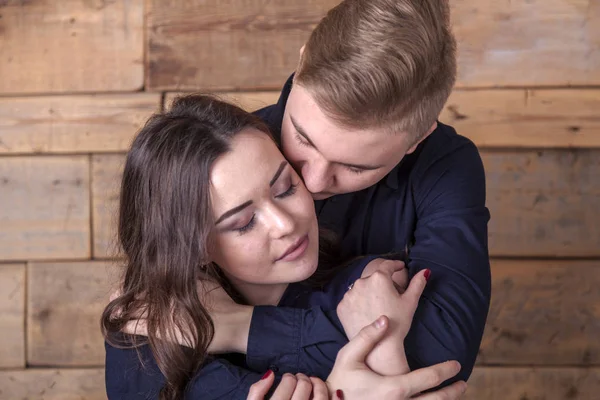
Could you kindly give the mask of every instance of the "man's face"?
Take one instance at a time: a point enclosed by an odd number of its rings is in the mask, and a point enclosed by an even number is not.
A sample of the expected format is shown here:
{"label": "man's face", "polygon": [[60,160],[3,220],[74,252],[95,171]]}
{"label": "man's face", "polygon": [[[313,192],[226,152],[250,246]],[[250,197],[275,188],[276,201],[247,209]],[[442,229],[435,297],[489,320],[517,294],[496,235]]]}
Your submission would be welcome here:
{"label": "man's face", "polygon": [[407,153],[414,151],[415,145],[411,147],[407,133],[392,133],[382,130],[349,130],[342,127],[322,112],[306,89],[298,85],[294,85],[290,93],[283,118],[281,140],[283,153],[299,174],[301,174],[306,186],[316,200],[324,199],[334,195],[358,191],[375,184],[391,171]]}

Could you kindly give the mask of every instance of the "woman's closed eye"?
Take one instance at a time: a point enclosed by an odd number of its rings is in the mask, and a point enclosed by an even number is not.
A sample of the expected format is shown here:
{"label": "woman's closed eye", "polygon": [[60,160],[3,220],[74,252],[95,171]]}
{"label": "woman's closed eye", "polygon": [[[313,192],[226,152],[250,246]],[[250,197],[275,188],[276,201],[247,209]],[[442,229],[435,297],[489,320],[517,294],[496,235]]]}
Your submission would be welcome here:
{"label": "woman's closed eye", "polygon": [[254,227],[255,223],[255,215],[254,213],[248,223],[241,227],[233,229],[236,231],[241,235],[249,231]]}
{"label": "woman's closed eye", "polygon": [[295,184],[291,183],[287,190],[284,192],[280,194],[275,196],[276,198],[280,199],[288,197],[293,195],[296,193],[298,184]]}

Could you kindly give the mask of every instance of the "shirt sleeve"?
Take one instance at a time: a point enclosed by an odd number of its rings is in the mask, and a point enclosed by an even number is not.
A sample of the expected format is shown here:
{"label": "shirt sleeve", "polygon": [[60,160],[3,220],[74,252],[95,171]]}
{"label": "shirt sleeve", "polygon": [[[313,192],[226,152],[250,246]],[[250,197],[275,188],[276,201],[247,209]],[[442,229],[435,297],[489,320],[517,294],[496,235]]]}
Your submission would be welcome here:
{"label": "shirt sleeve", "polygon": [[323,290],[312,293],[308,303],[313,306],[308,309],[302,309],[286,307],[258,306],[254,308],[250,329],[246,361],[253,370],[262,370],[271,369],[280,373],[288,372],[293,373],[301,372],[308,375],[326,379],[333,367],[338,352],[348,341],[341,323],[335,311],[350,284],[359,279],[366,265],[377,256],[367,256],[357,260],[336,274]]}
{"label": "shirt sleeve", "polygon": [[462,367],[459,375],[446,383],[458,380],[467,380],[473,369],[482,338],[489,308],[491,292],[491,279],[487,238],[487,224],[489,220],[489,212],[485,205],[485,176],[482,162],[475,145],[470,142],[450,155],[429,166],[425,174],[417,180],[421,186],[415,190],[418,216],[414,237],[414,244],[409,248],[408,266],[411,277],[424,268],[431,269],[431,277],[426,287],[405,342],[408,361],[412,369],[428,366],[448,360],[458,360]]}
{"label": "shirt sleeve", "polygon": [[[105,375],[107,396],[109,400],[145,400],[158,399],[159,393],[165,382],[165,378],[160,371],[151,353],[149,346],[141,346],[136,349],[130,348],[122,349],[116,348],[105,342],[106,354],[106,360]],[[236,366],[221,358],[215,358],[205,364],[188,385],[184,398],[188,400],[246,399],[251,385],[260,380],[263,374],[255,372]],[[277,377],[271,391],[272,393],[278,384],[281,378]]]}

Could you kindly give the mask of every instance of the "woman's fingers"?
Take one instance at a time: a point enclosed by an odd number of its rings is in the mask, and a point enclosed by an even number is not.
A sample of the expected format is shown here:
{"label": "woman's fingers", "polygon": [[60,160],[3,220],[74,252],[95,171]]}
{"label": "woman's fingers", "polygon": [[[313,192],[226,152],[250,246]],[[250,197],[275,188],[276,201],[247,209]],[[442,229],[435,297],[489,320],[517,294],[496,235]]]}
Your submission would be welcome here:
{"label": "woman's fingers", "polygon": [[269,370],[263,377],[263,378],[255,383],[250,387],[249,394],[246,400],[264,400],[264,398],[268,392],[274,381],[274,374]]}
{"label": "woman's fingers", "polygon": [[406,290],[402,295],[402,298],[408,301],[408,305],[411,311],[413,315],[419,303],[419,300],[426,286],[428,277],[431,272],[427,269],[420,271],[416,274],[413,277],[410,281]]}
{"label": "woman's fingers", "polygon": [[461,398],[464,394],[467,388],[467,384],[463,381],[458,381],[449,386],[434,392],[424,394],[414,397],[414,399],[423,400],[457,400]]}
{"label": "woman's fingers", "polygon": [[297,383],[297,377],[291,374],[287,373],[283,375],[283,376],[277,388],[273,394],[270,400],[288,400],[292,399]]}
{"label": "woman's fingers", "polygon": [[338,360],[342,363],[364,363],[365,358],[382,338],[389,325],[389,319],[385,316],[380,316],[376,321],[362,328],[357,335],[356,335],[339,351],[336,364]]}
{"label": "woman's fingers", "polygon": [[[390,383],[392,387],[402,387],[405,395],[410,396],[419,394],[424,391],[431,389],[439,385],[445,381],[455,376],[460,371],[461,365],[456,361],[449,361],[437,364],[432,366],[419,369],[397,378],[393,379]],[[398,384],[400,380],[401,385]]]}
{"label": "woman's fingers", "polygon": [[295,389],[291,398],[291,400],[309,400],[312,392],[312,383],[310,379],[305,375],[301,373],[296,374],[297,383]]}
{"label": "woman's fingers", "polygon": [[312,400],[329,400],[329,392],[327,386],[324,381],[318,378],[314,377],[309,377],[312,384],[312,393],[313,395]]}

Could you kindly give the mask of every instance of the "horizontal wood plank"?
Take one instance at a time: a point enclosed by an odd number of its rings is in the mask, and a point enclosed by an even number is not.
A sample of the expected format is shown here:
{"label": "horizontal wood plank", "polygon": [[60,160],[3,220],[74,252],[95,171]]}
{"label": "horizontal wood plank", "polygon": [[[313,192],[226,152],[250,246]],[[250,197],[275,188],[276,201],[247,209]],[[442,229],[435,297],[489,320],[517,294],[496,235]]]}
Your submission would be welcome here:
{"label": "horizontal wood plank", "polygon": [[482,151],[487,180],[487,203],[491,213],[489,228],[489,241],[490,253],[495,256],[534,256],[595,257],[600,255],[600,225],[597,218],[600,207],[600,150],[576,150],[508,151]]}
{"label": "horizontal wood plank", "polygon": [[25,334],[24,330],[25,322],[25,264],[0,264],[0,339],[0,368],[20,368],[25,367]]}
{"label": "horizontal wood plank", "polygon": [[125,155],[94,155],[92,158],[92,196],[93,218],[93,253],[95,258],[116,257],[119,252],[119,248],[117,244],[117,227],[119,196],[121,180],[125,158]]}
{"label": "horizontal wood plank", "polygon": [[496,260],[492,263],[492,301],[484,336],[477,363],[499,365],[505,364],[520,365],[600,365],[600,307],[600,261],[550,261]]}
{"label": "horizontal wood plank", "polygon": [[160,95],[156,94],[137,93],[135,94],[83,96],[55,96],[0,98],[0,154],[33,153],[77,153],[126,151],[132,138],[151,114],[160,109]]}
{"label": "horizontal wood plank", "polygon": [[528,368],[476,367],[468,383],[468,388],[464,400],[596,400],[600,391],[600,369],[596,368],[587,369],[581,368]]}
{"label": "horizontal wood plank", "polygon": [[[263,4],[239,0],[228,2],[211,1],[193,2],[181,0],[166,2],[154,0],[149,7],[148,86],[154,90],[186,90],[279,89],[297,65],[298,51],[320,18],[340,1],[276,1]],[[478,2],[451,1],[453,26],[459,44],[458,55],[459,72],[457,87],[491,87],[589,85],[600,85],[600,3],[587,0],[568,1],[558,0],[501,1],[485,0]]]}
{"label": "horizontal wood plank", "polygon": [[597,110],[600,110],[600,90],[573,89],[555,90],[503,90],[454,90],[440,115],[440,121],[454,126],[459,133],[470,138],[481,148],[573,148],[600,147],[600,117]]}
{"label": "horizontal wood plank", "polygon": [[594,0],[531,0],[523,1],[501,0],[480,0],[476,2],[451,0],[453,28],[458,41],[458,87],[524,86],[595,85],[600,84],[600,3]]}
{"label": "horizontal wood plank", "polygon": [[0,399],[45,400],[107,400],[104,379],[104,370],[100,368],[93,369],[30,369],[18,371],[0,371]]}
{"label": "horizontal wood plank", "polygon": [[219,0],[196,1],[174,0],[168,2],[153,0],[149,4],[148,17],[149,27],[147,85],[151,90],[192,90],[200,88],[204,90],[263,89],[275,89],[282,86],[287,78],[296,67],[299,59],[299,51],[316,24],[328,10],[337,4],[340,0],[306,0],[298,1],[278,0],[267,2],[236,0],[224,2]]}
{"label": "horizontal wood plank", "polygon": [[[439,118],[442,122],[453,126],[462,135],[470,138],[481,148],[600,148],[600,118],[597,112],[600,107],[600,90],[590,89],[566,89],[554,90],[550,89],[530,90],[513,89],[477,90],[457,90],[452,93]],[[216,93],[219,97],[238,105],[250,112],[277,102],[280,92],[276,91],[264,92],[232,92]],[[166,94],[165,103],[168,109],[175,96],[187,94],[185,92]]]}
{"label": "horizontal wood plank", "polygon": [[0,32],[2,39],[2,55],[0,59],[0,94],[28,93],[137,90],[143,86],[143,47],[144,0],[116,1],[91,1],[66,0],[58,2],[54,1],[1,2]]}
{"label": "horizontal wood plank", "polygon": [[0,226],[0,260],[24,260],[85,258],[90,257],[89,156],[55,156],[24,157],[0,157]]}
{"label": "horizontal wood plank", "polygon": [[[252,112],[264,107],[277,103],[279,98],[280,92],[276,91],[262,91],[257,92],[224,92],[212,93],[218,98],[237,105],[247,111]],[[165,107],[166,109],[170,108],[175,97],[182,95],[191,94],[192,92],[179,92],[175,93],[167,93],[165,97]]]}
{"label": "horizontal wood plank", "polygon": [[101,262],[82,262],[78,263],[32,263],[28,267],[27,363],[32,366],[100,366],[104,364],[105,352],[100,327],[100,316],[118,279],[117,270],[113,265]]}

